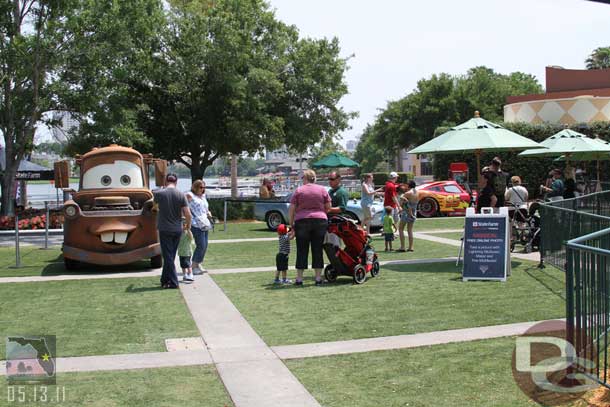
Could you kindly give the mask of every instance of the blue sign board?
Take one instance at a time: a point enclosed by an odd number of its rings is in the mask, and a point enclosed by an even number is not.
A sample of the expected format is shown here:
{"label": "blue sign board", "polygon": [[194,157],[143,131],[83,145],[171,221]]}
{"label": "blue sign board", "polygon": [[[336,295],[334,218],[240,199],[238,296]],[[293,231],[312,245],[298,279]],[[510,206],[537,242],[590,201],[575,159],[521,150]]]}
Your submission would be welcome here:
{"label": "blue sign board", "polygon": [[468,216],[465,219],[464,252],[464,259],[462,276],[464,280],[506,280],[507,270],[510,266],[509,247],[509,241],[506,214],[496,215],[484,214],[480,215]]}

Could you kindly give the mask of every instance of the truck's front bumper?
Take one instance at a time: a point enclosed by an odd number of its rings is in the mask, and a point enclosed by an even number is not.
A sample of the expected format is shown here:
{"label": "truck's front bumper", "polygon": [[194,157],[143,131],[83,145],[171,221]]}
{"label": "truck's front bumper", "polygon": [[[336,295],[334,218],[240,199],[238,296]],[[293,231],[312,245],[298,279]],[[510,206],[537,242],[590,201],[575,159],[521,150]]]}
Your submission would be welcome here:
{"label": "truck's front bumper", "polygon": [[64,257],[86,263],[100,265],[122,265],[132,263],[142,259],[154,257],[161,254],[161,250],[159,242],[127,252],[117,252],[109,253],[93,252],[65,245],[64,245],[62,249]]}

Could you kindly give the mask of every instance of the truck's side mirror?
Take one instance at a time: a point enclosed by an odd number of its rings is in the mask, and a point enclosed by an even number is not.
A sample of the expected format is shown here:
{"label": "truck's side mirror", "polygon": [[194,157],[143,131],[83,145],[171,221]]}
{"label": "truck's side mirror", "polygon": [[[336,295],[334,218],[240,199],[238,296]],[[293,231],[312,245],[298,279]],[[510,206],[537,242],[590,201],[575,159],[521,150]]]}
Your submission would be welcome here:
{"label": "truck's side mirror", "polygon": [[69,188],[69,165],[68,161],[59,161],[54,163],[54,182],[56,188]]}
{"label": "truck's side mirror", "polygon": [[154,160],[155,179],[155,183],[157,187],[163,187],[165,184],[165,179],[167,171],[167,161],[163,160]]}

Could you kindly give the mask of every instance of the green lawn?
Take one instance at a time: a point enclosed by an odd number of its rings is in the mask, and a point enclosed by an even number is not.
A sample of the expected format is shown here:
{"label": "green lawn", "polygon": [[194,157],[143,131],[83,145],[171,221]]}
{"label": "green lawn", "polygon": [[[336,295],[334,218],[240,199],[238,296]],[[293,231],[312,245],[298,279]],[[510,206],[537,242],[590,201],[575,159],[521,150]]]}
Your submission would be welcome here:
{"label": "green lawn", "polygon": [[[215,243],[209,245],[204,262],[204,266],[209,269],[220,268],[235,268],[269,266],[271,267],[275,266],[275,259],[278,249],[278,244],[275,240],[265,242]],[[434,242],[416,239],[414,246],[417,250],[412,253],[399,253],[393,252],[385,253],[382,239],[375,240],[375,247],[378,251],[380,260],[390,260],[444,257],[457,256],[457,248]],[[296,244],[293,239],[289,265],[294,266],[296,259]],[[396,250],[399,246],[398,239],[393,243]]]}
{"label": "green lawn", "polygon": [[[264,222],[256,222],[234,223],[229,222],[227,226],[227,232],[223,231],[223,223],[216,224],[215,231],[209,233],[209,239],[215,239],[213,240],[224,239],[249,238],[272,237],[277,237],[277,232],[269,231]],[[444,229],[461,229],[464,225],[464,217],[436,217],[438,218],[418,219],[415,230],[420,231]]]}
{"label": "green lawn", "polygon": [[[0,405],[17,406],[33,405],[90,406],[107,407],[140,406],[144,407],[173,406],[232,406],[233,404],[213,366],[192,366],[186,367],[79,373],[58,373],[57,386],[47,386],[47,402],[42,402],[29,404],[18,401],[19,395],[15,389],[15,402],[9,402],[6,381],[0,379]],[[33,392],[34,386],[22,386],[26,396],[30,399],[34,397]],[[41,391],[39,387],[37,398],[41,397]]]}
{"label": "green lawn", "polygon": [[449,239],[458,240],[458,241],[462,238],[463,234],[462,232],[451,232],[447,233],[425,233],[431,236],[434,236]]}
{"label": "green lawn", "polygon": [[[179,290],[160,290],[158,278],[129,278],[125,279],[113,279],[0,284],[0,338],[10,335],[29,334],[57,335],[57,351],[59,356],[70,356],[152,352],[165,351],[164,339],[200,336]],[[5,343],[0,341],[0,360],[5,358]]]}
{"label": "green lawn", "polygon": [[31,276],[54,276],[58,275],[93,274],[111,272],[133,272],[146,271],[150,270],[150,263],[147,259],[128,266],[116,266],[112,267],[104,266],[87,266],[75,271],[69,271],[65,270],[61,253],[61,249],[55,247],[48,250],[42,250],[38,247],[30,246],[25,246],[20,248],[21,260],[21,268],[15,268],[15,252],[14,248],[0,248],[0,277]]}
{"label": "green lawn", "polygon": [[264,340],[271,345],[282,345],[386,336],[549,319],[563,317],[565,312],[564,297],[564,274],[552,268],[538,270],[533,262],[514,262],[513,275],[505,282],[462,282],[459,270],[454,263],[442,263],[419,265],[401,265],[383,266],[379,277],[367,280],[363,285],[353,285],[349,277],[342,277],[334,284],[314,287],[310,272],[303,288],[293,286],[273,287],[271,273],[254,273],[215,275],[214,279]]}
{"label": "green lawn", "polygon": [[224,224],[222,223],[215,224],[215,230],[209,232],[209,239],[212,240],[231,239],[254,238],[267,238],[271,237],[273,238],[277,237],[277,232],[269,230],[264,222],[254,221],[252,222],[247,222],[235,223],[229,222],[227,225],[227,230],[223,232]]}
{"label": "green lawn", "polygon": [[522,393],[515,383],[511,373],[511,357],[514,345],[514,338],[497,339],[409,349],[373,352],[285,361],[289,368],[321,404],[328,407],[375,406],[404,406],[415,407],[448,406],[458,407],[523,406],[533,406],[537,405]]}
{"label": "green lawn", "polygon": [[416,231],[437,230],[440,229],[463,229],[464,225],[464,217],[437,217],[433,218],[418,218],[415,224],[414,229]]}

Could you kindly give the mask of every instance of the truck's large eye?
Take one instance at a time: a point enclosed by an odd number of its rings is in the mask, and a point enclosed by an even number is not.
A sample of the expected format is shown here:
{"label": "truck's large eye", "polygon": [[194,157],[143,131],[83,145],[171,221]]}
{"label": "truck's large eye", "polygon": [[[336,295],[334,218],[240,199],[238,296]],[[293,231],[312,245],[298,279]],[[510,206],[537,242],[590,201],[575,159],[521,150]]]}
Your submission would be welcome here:
{"label": "truck's large eye", "polygon": [[101,184],[104,186],[108,186],[112,183],[112,179],[109,175],[105,175],[101,177]]}
{"label": "truck's large eye", "polygon": [[120,179],[121,184],[125,186],[126,186],[130,185],[131,181],[131,179],[129,175],[122,175]]}

